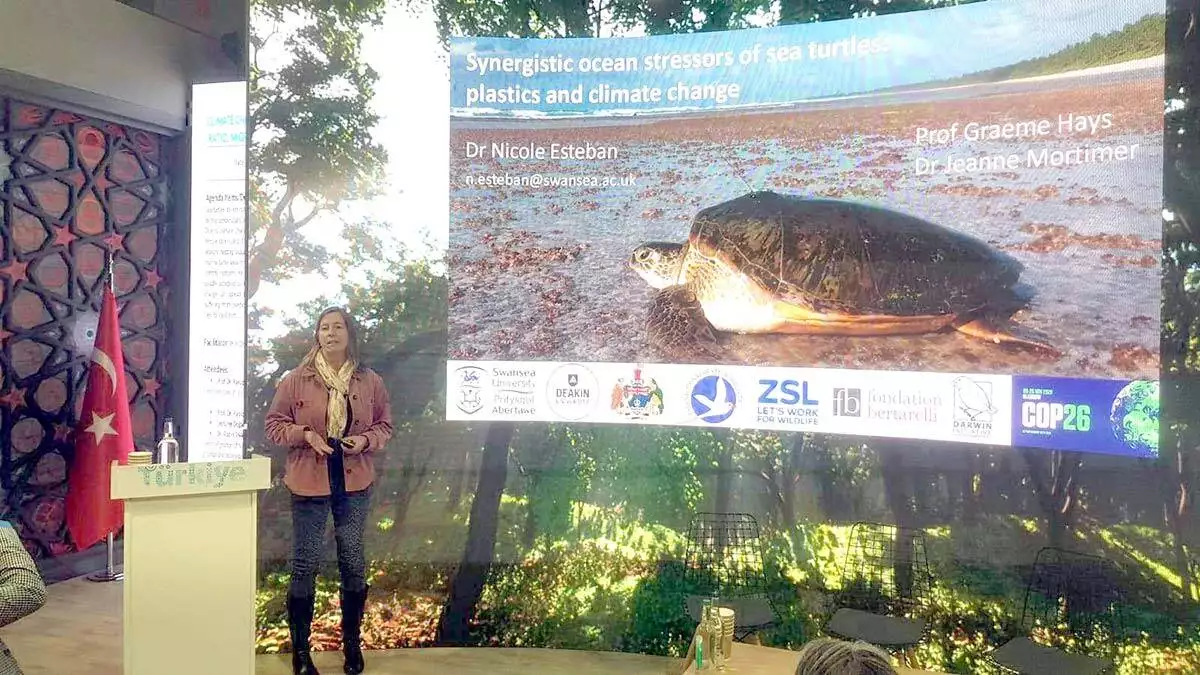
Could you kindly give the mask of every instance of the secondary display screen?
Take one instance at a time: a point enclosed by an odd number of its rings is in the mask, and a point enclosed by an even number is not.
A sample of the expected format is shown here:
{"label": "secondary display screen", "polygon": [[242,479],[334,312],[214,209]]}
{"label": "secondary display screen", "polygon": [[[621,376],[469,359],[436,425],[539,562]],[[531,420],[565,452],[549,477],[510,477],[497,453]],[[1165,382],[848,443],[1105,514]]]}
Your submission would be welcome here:
{"label": "secondary display screen", "polygon": [[191,112],[191,209],[189,366],[188,371],[188,462],[242,460],[245,393],[246,261],[246,178],[246,82],[204,83],[193,86]]}
{"label": "secondary display screen", "polygon": [[472,38],[451,40],[450,303],[449,418],[461,420],[568,421],[736,427],[914,438],[1149,456],[1157,455],[1162,214],[1164,2],[1153,0],[1102,2],[993,1],[915,13],[760,29],[634,38],[552,40]]}

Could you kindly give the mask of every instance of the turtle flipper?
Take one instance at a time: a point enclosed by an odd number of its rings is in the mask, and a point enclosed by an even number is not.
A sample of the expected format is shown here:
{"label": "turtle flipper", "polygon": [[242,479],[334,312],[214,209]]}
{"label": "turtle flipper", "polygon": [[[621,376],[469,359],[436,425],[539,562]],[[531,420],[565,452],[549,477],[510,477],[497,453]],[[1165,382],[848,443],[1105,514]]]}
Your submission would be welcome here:
{"label": "turtle flipper", "polygon": [[1000,345],[1013,346],[1033,350],[1054,357],[1062,357],[1062,352],[1047,343],[1032,339],[1018,336],[1004,331],[981,319],[977,319],[966,323],[955,326],[956,330],[966,335]]}
{"label": "turtle flipper", "polygon": [[668,356],[677,358],[702,357],[716,357],[719,344],[716,332],[704,314],[702,306],[691,289],[685,286],[673,286],[664,289],[657,294],[650,307],[647,324],[647,338],[651,346],[661,351]]}

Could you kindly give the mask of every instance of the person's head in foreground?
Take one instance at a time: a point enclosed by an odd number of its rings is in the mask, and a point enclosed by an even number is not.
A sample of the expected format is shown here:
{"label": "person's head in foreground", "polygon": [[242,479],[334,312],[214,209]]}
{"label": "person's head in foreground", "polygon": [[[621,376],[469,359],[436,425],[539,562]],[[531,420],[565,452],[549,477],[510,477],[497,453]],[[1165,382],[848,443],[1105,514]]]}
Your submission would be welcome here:
{"label": "person's head in foreground", "polygon": [[828,638],[817,638],[805,644],[800,651],[799,660],[795,675],[897,675],[886,652],[865,642],[852,642]]}

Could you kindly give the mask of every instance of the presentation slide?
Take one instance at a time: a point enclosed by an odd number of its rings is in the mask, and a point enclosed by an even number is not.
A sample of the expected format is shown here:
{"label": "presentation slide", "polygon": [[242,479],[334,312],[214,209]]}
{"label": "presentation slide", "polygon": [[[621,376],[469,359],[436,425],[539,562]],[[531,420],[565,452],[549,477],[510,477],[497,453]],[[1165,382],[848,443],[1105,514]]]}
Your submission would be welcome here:
{"label": "presentation slide", "polygon": [[246,304],[246,122],[247,87],[245,81],[194,85],[192,93],[191,120],[191,168],[190,309],[187,429],[181,429],[189,463],[243,459]]}
{"label": "presentation slide", "polygon": [[779,27],[679,35],[565,40],[464,38],[451,41],[450,349],[448,418],[459,420],[564,421],[716,426],[888,436],[1148,456],[1157,454],[1163,165],[1163,0],[996,0],[923,12]]}

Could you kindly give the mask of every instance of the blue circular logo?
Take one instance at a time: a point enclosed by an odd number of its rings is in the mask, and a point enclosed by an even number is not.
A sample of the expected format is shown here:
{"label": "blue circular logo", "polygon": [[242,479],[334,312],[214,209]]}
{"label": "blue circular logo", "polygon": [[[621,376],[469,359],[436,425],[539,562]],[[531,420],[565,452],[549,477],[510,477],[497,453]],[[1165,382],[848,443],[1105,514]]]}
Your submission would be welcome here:
{"label": "blue circular logo", "polygon": [[737,393],[731,382],[727,379],[719,375],[708,375],[695,382],[692,388],[690,399],[693,412],[699,420],[712,424],[718,424],[725,421],[731,417],[736,407],[737,401]]}

